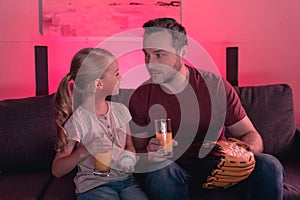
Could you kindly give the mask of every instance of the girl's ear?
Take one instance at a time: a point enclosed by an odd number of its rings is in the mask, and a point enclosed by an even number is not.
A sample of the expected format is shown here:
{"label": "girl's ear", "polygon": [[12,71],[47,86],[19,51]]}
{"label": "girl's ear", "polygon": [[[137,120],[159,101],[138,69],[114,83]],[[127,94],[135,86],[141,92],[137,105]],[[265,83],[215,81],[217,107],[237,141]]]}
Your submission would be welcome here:
{"label": "girl's ear", "polygon": [[102,89],[103,87],[103,81],[99,78],[98,78],[94,81],[94,85],[96,89]]}

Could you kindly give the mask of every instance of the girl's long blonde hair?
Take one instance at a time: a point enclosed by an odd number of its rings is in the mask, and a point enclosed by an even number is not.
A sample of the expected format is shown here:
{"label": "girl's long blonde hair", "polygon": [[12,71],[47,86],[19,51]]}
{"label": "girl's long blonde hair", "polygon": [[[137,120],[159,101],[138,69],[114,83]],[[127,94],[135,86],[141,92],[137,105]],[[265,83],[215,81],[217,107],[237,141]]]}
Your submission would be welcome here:
{"label": "girl's long blonde hair", "polygon": [[[107,66],[114,60],[114,56],[108,51],[104,49],[98,48],[85,48],[77,52],[73,58],[71,63],[70,72],[62,79],[54,96],[54,103],[55,107],[56,119],[57,134],[58,138],[55,149],[57,150],[64,151],[67,144],[68,144],[67,133],[63,126],[64,124],[69,118],[80,103],[84,91],[92,81],[96,80],[97,78],[101,77]],[[74,98],[76,100],[74,103]]]}

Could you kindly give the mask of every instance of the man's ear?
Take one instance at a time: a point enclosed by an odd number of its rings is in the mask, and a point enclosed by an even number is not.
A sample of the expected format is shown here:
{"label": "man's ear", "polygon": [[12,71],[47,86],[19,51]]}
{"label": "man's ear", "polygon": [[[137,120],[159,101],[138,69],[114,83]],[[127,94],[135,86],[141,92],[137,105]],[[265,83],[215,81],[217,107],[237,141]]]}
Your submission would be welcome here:
{"label": "man's ear", "polygon": [[94,82],[94,83],[95,88],[99,89],[97,88],[102,89],[103,87],[103,81],[99,78],[97,78]]}
{"label": "man's ear", "polygon": [[185,58],[187,54],[187,45],[186,45],[181,49],[180,54],[180,56],[183,58]]}

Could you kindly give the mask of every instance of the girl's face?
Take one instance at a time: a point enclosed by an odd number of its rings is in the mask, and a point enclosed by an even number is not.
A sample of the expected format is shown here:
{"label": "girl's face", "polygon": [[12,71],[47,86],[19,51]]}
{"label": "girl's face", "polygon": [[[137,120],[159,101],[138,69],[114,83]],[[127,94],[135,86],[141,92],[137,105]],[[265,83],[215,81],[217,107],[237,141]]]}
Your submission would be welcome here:
{"label": "girl's face", "polygon": [[103,92],[107,95],[115,95],[119,93],[119,87],[121,79],[121,76],[119,72],[119,69],[117,61],[116,60],[110,64],[105,71],[102,78],[103,84],[103,88],[102,92]]}

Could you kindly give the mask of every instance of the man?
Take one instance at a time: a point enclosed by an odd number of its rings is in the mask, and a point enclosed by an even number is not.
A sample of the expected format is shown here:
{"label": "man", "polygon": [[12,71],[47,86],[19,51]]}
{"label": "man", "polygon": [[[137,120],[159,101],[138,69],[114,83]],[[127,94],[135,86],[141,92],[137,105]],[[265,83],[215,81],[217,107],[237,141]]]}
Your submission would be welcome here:
{"label": "man", "polygon": [[[133,118],[135,137],[139,138],[136,146],[140,152],[147,152],[149,163],[144,164],[146,175],[145,183],[150,198],[155,200],[166,199],[189,199],[189,194],[192,188],[202,192],[209,191],[202,187],[213,169],[217,166],[218,160],[213,157],[213,150],[210,154],[202,145],[207,141],[226,140],[225,129],[232,136],[248,144],[251,150],[255,155],[255,167],[251,174],[244,180],[229,188],[233,189],[242,185],[247,186],[247,199],[282,199],[284,173],[281,164],[274,156],[262,154],[263,148],[262,139],[247,116],[234,89],[226,80],[212,73],[200,70],[184,64],[184,59],[187,53],[187,38],[185,28],[173,19],[169,18],[158,18],[147,22],[143,25],[144,30],[143,49],[147,69],[150,75],[150,79],[140,86],[131,96],[129,108]],[[173,135],[177,145],[174,149],[174,154],[173,158],[166,157],[162,152],[161,142],[155,138],[153,123],[157,118],[171,118]]]}

